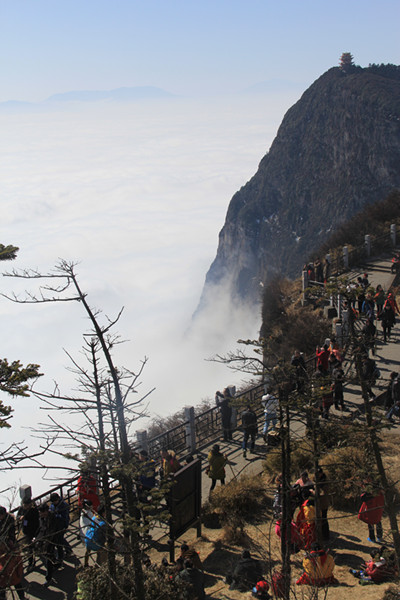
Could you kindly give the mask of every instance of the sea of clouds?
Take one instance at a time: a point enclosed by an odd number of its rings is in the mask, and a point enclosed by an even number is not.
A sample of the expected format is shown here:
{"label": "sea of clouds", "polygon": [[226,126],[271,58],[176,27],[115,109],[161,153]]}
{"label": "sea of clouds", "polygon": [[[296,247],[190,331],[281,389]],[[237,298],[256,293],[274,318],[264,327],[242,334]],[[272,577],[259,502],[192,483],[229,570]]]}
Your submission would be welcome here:
{"label": "sea of clouds", "polygon": [[[239,308],[230,310],[223,290],[218,291],[212,311],[191,322],[200,297],[206,273],[216,253],[218,238],[231,196],[250,179],[270,145],[286,110],[297,97],[288,93],[280,94],[197,100],[181,98],[131,103],[76,103],[60,106],[45,105],[17,110],[0,109],[0,128],[2,225],[0,243],[19,246],[18,258],[12,263],[2,263],[2,270],[34,268],[48,273],[60,258],[79,262],[76,269],[90,304],[112,318],[125,307],[116,329],[125,343],[116,347],[116,363],[136,372],[143,357],[149,357],[139,390],[142,395],[155,388],[147,401],[149,415],[169,415],[185,405],[195,405],[230,383],[241,383],[243,376],[206,359],[236,349],[236,339],[256,337],[260,324],[259,315]],[[56,380],[63,395],[71,393],[76,385],[65,350],[80,360],[81,336],[90,327],[81,306],[75,303],[19,305],[2,298],[0,302],[2,329],[2,357],[40,364],[44,375],[37,383],[38,390],[51,391]],[[11,400],[3,394],[2,400],[15,408],[10,431],[2,430],[2,448],[13,441],[24,441],[28,449],[39,445],[30,428],[47,419],[47,412],[34,397]],[[13,470],[2,475],[0,489],[16,483],[32,483],[34,494],[43,491],[55,477],[65,477],[67,473]],[[31,283],[3,277],[0,281],[2,294],[31,288]],[[48,458],[48,464],[58,464],[55,456]],[[141,420],[136,427],[144,429],[147,420]]]}

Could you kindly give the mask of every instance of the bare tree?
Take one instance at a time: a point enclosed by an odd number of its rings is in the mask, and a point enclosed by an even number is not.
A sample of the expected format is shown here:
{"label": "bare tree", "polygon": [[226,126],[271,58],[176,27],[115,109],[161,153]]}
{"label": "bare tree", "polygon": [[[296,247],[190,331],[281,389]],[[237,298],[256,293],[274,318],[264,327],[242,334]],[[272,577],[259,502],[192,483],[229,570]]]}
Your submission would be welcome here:
{"label": "bare tree", "polygon": [[[21,296],[14,294],[4,296],[16,303],[35,304],[76,301],[81,303],[92,326],[86,337],[84,353],[91,367],[82,367],[69,355],[73,365],[72,369],[78,378],[80,395],[74,397],[62,396],[57,388],[50,394],[35,392],[45,404],[48,411],[64,409],[71,412],[85,415],[85,422],[78,431],[50,415],[50,423],[42,428],[47,438],[55,436],[74,447],[78,439],[86,454],[95,454],[100,457],[100,473],[104,491],[109,498],[106,502],[107,520],[111,526],[112,520],[109,487],[108,470],[112,471],[119,481],[122,489],[126,515],[123,526],[128,536],[134,571],[136,597],[141,600],[145,597],[137,506],[134,491],[134,472],[132,468],[134,460],[128,438],[130,424],[144,414],[143,402],[148,393],[132,402],[130,397],[137,392],[138,380],[148,359],[143,360],[137,374],[125,368],[119,370],[114,364],[112,350],[120,341],[118,336],[114,335],[112,329],[122,315],[122,309],[113,320],[105,317],[101,323],[101,312],[91,307],[78,281],[75,263],[61,260],[52,272],[45,274],[34,271],[14,271],[5,275],[39,282],[37,291],[27,291]],[[115,575],[115,565],[110,557],[109,562],[110,575]],[[112,544],[112,534],[109,532],[109,543]]]}
{"label": "bare tree", "polygon": [[[0,359],[0,391],[14,398],[29,396],[29,390],[31,382],[42,375],[39,371],[41,366],[34,364],[29,364],[25,366],[18,360],[9,362],[7,358]],[[39,458],[45,453],[46,447],[34,454],[27,452],[28,448],[23,442],[14,442],[0,452],[0,461],[2,470],[11,470],[19,467],[20,463],[24,463],[24,468],[31,465],[31,467],[40,465]],[[12,417],[13,407],[7,404],[6,405],[0,397],[0,428],[7,428],[11,427],[10,420]],[[19,248],[12,245],[5,246],[0,243],[0,261],[15,260]],[[52,443],[48,442],[47,449]]]}

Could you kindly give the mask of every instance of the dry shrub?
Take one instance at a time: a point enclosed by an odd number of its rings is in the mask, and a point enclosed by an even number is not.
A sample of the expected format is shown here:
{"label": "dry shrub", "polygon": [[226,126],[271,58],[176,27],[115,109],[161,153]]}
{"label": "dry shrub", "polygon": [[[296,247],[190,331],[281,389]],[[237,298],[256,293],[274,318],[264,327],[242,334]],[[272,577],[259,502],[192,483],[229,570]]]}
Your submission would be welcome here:
{"label": "dry shrub", "polygon": [[383,596],[382,600],[400,600],[400,588],[397,586],[391,585],[385,592]]}
{"label": "dry shrub", "polygon": [[[291,449],[291,469],[292,473],[297,474],[296,479],[302,471],[311,469],[313,465],[313,449],[312,442],[306,438],[297,443],[293,443]],[[276,475],[282,471],[281,456],[280,446],[276,449],[269,452],[263,462],[264,471],[270,475]]]}
{"label": "dry shrub", "polygon": [[260,521],[265,516],[267,505],[269,501],[264,483],[259,476],[254,476],[244,475],[230,481],[226,486],[222,486],[216,489],[212,494],[210,500],[210,505],[211,509],[219,514],[221,523],[224,528],[226,536],[232,541],[243,542],[244,535],[244,529],[247,523],[252,523]]}
{"label": "dry shrub", "polygon": [[[149,600],[156,598],[159,600],[182,600],[185,588],[188,586],[176,579],[170,579],[168,569],[151,564],[148,568],[144,568],[144,576],[145,598]],[[110,597],[110,578],[108,570],[105,566],[103,567],[89,567],[80,571],[77,577],[79,588],[81,592],[81,596],[93,600],[103,600]],[[127,565],[117,564],[117,572],[116,583],[118,598],[123,598],[129,600],[135,600],[137,596],[135,589],[135,573],[133,565]]]}
{"label": "dry shrub", "polygon": [[322,340],[330,336],[331,332],[331,321],[325,318],[322,313],[309,306],[305,307],[301,306],[302,291],[300,281],[292,282],[279,275],[265,285],[263,297],[261,336],[267,343],[269,352],[285,360],[290,360],[294,350],[298,349],[306,354],[314,354],[316,345],[320,344]]}
{"label": "dry shrub", "polygon": [[[163,434],[173,428],[186,422],[185,411],[181,410],[168,416],[161,416],[157,415],[152,418],[147,431],[148,438],[151,439]],[[198,415],[210,409],[214,404],[210,398],[203,398],[199,404],[195,406],[195,415]]]}
{"label": "dry shrub", "polygon": [[[315,256],[323,254],[341,246],[346,245],[350,242],[355,245],[359,245],[363,246],[365,234],[372,233],[376,236],[387,234],[391,223],[395,223],[399,224],[400,216],[400,190],[394,190],[383,200],[367,206],[360,211],[339,227],[336,230],[319,249]],[[373,244],[375,251],[386,250],[390,244],[389,235],[383,240],[374,240]]]}
{"label": "dry shrub", "polygon": [[318,441],[322,452],[328,450],[330,451],[334,448],[349,446],[354,446],[365,447],[365,426],[362,424],[352,423],[354,422],[345,423],[335,420],[323,422],[318,433]]}
{"label": "dry shrub", "polygon": [[310,306],[298,308],[300,307],[289,306],[286,313],[287,319],[287,328],[284,333],[285,337],[285,344],[288,346],[290,357],[296,349],[301,351],[306,355],[314,355],[316,346],[321,344],[322,340],[331,337],[332,329],[332,323],[330,319],[325,318],[320,310],[313,310]]}
{"label": "dry shrub", "polygon": [[373,470],[372,465],[367,463],[365,459],[365,448],[362,446],[349,446],[335,449],[324,457],[321,462],[328,477],[333,506],[337,509],[354,509],[362,486],[362,481],[367,479],[376,478],[376,474]]}

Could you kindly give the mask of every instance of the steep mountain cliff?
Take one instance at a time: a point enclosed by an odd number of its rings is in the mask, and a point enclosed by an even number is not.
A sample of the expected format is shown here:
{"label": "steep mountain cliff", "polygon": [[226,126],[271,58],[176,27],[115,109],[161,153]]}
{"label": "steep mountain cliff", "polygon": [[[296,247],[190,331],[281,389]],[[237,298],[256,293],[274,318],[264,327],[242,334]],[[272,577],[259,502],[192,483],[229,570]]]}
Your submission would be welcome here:
{"label": "steep mountain cliff", "polygon": [[297,275],[307,256],[323,242],[338,225],[349,218],[367,204],[382,200],[392,189],[400,188],[400,67],[392,65],[373,65],[367,68],[353,67],[345,71],[340,68],[332,68],[315,81],[299,100],[286,114],[268,153],[261,161],[257,172],[248,183],[233,196],[228,209],[225,223],[220,233],[217,255],[208,272],[200,306],[204,305],[215,286],[227,285],[232,299],[241,299],[249,303],[258,302],[260,295],[260,284],[278,271],[289,276]]}

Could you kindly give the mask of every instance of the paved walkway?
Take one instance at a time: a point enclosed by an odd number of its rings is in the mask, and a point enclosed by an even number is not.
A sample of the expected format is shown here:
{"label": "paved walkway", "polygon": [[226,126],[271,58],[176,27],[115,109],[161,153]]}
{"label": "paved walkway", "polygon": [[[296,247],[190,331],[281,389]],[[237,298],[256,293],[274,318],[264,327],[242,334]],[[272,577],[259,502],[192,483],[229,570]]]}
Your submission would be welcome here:
{"label": "paved walkway", "polygon": [[[75,575],[76,567],[80,565],[83,554],[83,546],[77,539],[77,528],[76,521],[71,524],[68,540],[73,547],[74,555],[67,558],[62,569],[55,572],[54,584],[47,589],[43,587],[45,571],[42,567],[37,571],[27,575],[26,580],[29,585],[27,596],[32,599],[49,600],[63,600],[72,598],[75,587]],[[226,470],[226,482],[242,474],[260,473],[262,469],[262,461],[269,450],[260,435],[257,441],[254,455],[249,453],[245,460],[241,447],[241,432],[235,432],[233,442],[229,444],[220,440],[215,440],[210,444],[219,443],[221,451],[227,455],[229,460]],[[382,377],[377,383],[376,393],[385,389],[391,371],[400,371],[400,332],[398,326],[393,330],[390,343],[383,344],[382,332],[378,324],[377,346],[375,358]],[[395,276],[390,274],[390,258],[368,262],[360,273],[353,272],[355,277],[367,272],[371,284],[375,287],[380,283],[387,291],[392,284]],[[353,385],[347,385],[345,391],[345,402],[352,407],[362,403],[360,387]],[[202,479],[202,493],[203,501],[208,498],[211,481],[205,474]],[[168,556],[167,536],[160,535],[156,543],[162,553]],[[203,461],[203,470],[206,466],[209,447],[199,454]],[[398,430],[397,424],[392,431]],[[259,427],[261,431],[261,422]]]}

